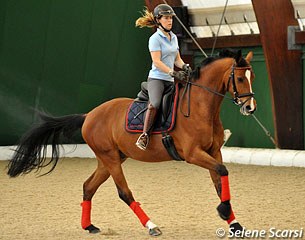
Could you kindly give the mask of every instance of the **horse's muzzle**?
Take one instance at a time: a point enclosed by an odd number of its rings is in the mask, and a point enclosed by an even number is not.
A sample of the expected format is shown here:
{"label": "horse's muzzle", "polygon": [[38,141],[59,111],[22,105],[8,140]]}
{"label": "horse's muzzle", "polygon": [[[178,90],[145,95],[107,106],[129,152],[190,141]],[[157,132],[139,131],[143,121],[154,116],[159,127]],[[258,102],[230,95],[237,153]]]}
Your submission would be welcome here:
{"label": "horse's muzzle", "polygon": [[252,98],[247,101],[241,106],[240,111],[242,115],[248,116],[254,113],[256,109],[256,102],[254,98]]}

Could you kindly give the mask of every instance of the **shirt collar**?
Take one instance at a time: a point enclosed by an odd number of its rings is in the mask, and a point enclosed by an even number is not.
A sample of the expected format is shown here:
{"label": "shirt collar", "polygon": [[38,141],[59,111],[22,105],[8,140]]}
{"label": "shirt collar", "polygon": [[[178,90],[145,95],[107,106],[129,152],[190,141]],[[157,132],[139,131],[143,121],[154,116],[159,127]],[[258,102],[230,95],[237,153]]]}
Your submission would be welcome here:
{"label": "shirt collar", "polygon": [[[168,38],[167,37],[163,32],[161,29],[157,28],[157,30],[158,34],[164,38]],[[171,39],[174,39],[176,37],[175,34],[171,33],[173,32],[171,31],[168,33],[171,35]]]}

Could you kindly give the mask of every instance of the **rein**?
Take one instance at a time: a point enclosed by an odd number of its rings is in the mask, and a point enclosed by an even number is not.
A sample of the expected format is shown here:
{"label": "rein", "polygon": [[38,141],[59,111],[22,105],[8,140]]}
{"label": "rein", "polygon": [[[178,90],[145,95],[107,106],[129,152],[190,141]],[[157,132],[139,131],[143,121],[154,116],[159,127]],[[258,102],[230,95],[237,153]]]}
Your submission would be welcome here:
{"label": "rein", "polygon": [[[254,93],[250,92],[249,93],[239,94],[236,86],[235,73],[235,69],[240,70],[249,70],[253,69],[249,66],[250,67],[236,67],[236,66],[235,62],[232,66],[232,69],[229,78],[227,86],[227,90],[229,89],[229,85],[232,79],[232,84],[234,97],[229,97],[208,87],[198,84],[194,82],[191,82],[191,74],[189,71],[187,74],[187,80],[183,80],[183,81],[186,85],[181,97],[182,101],[184,97],[187,92],[187,114],[183,113],[182,109],[182,105],[180,105],[180,111],[184,116],[185,117],[189,117],[190,115],[190,93],[191,85],[201,88],[211,93],[232,101],[234,104],[241,107],[249,100],[254,96]],[[244,97],[249,97],[244,101],[242,101],[239,99]]]}

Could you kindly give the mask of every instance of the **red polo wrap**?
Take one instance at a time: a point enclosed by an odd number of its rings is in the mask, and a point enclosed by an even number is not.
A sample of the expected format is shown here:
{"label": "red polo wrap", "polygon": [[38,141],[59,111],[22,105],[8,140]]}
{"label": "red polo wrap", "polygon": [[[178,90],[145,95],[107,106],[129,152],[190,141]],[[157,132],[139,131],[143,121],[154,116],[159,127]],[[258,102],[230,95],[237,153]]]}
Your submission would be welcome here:
{"label": "red polo wrap", "polygon": [[140,203],[135,201],[133,201],[130,205],[130,207],[137,216],[144,227],[145,227],[146,223],[150,220],[148,216],[145,213],[140,206]]}
{"label": "red polo wrap", "polygon": [[229,219],[228,218],[227,222],[229,225],[234,219],[235,221],[235,216],[233,210],[231,210],[231,213]]}
{"label": "red polo wrap", "polygon": [[82,209],[82,214],[81,225],[83,229],[84,229],[91,225],[91,201],[84,201],[81,203]]}
{"label": "red polo wrap", "polygon": [[227,201],[230,200],[230,194],[229,183],[228,176],[221,176],[221,202]]}

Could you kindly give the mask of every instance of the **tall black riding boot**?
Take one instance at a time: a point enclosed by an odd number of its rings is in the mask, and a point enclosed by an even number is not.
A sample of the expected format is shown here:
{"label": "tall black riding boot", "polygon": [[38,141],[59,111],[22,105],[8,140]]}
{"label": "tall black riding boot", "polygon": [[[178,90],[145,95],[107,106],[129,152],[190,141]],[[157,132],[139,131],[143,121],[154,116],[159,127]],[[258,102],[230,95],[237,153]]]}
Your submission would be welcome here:
{"label": "tall black riding boot", "polygon": [[151,130],[154,123],[157,111],[157,109],[153,107],[153,105],[149,103],[144,122],[143,132],[139,137],[136,143],[136,146],[142,150],[146,150],[147,147],[149,142],[149,138],[150,130]]}

